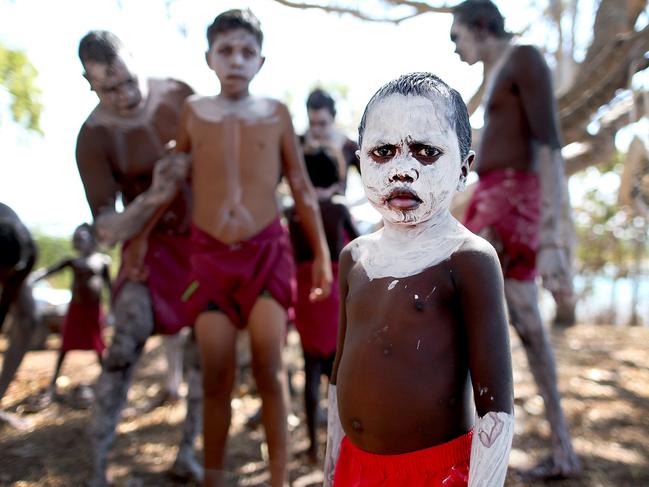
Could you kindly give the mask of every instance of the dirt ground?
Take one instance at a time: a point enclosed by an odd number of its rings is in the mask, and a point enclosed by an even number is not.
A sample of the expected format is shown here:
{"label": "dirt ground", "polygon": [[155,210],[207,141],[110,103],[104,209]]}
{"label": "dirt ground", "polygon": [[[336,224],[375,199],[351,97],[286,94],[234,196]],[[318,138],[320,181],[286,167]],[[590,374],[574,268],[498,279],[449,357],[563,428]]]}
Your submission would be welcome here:
{"label": "dirt ground", "polygon": [[[580,479],[553,483],[559,487],[604,486],[649,486],[649,329],[580,325],[566,330],[554,332],[552,338],[556,348],[564,406],[584,471]],[[62,399],[35,415],[25,413],[25,400],[47,385],[55,362],[58,337],[50,336],[46,350],[30,352],[3,402],[4,409],[24,421],[23,430],[0,423],[0,486],[82,486],[89,470],[87,433],[90,410],[72,407],[67,400],[79,384],[92,383],[99,371],[93,352],[72,352],[67,359],[59,382]],[[160,393],[165,364],[160,337],[150,339],[129,394],[129,405],[120,424],[111,463],[111,470],[117,486],[180,486],[165,474],[174,458],[184,412],[183,402],[148,410],[147,404]],[[528,467],[548,454],[548,426],[543,415],[543,407],[528,371],[520,342],[512,335],[514,359],[517,427],[507,484],[514,487],[529,485],[517,480],[516,469]],[[233,420],[227,462],[233,485],[264,485],[268,478],[264,461],[265,451],[261,428],[249,429],[245,419],[259,407],[247,372],[243,371],[233,398]],[[308,487],[322,484],[322,473],[319,466],[308,466],[303,451],[307,447],[303,421],[291,431],[291,478],[293,487]],[[286,359],[296,371],[292,381],[299,395],[293,398],[294,413],[303,420],[300,395],[303,379],[299,371],[301,363],[296,336],[291,334]],[[6,342],[0,337],[0,350],[6,349]]]}

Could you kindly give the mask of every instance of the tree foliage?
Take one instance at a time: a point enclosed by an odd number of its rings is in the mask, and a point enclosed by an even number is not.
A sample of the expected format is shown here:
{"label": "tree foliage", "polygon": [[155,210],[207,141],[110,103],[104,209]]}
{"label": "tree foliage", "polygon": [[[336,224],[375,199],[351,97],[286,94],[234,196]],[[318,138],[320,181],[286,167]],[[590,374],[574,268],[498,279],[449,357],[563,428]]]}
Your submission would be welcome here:
{"label": "tree foliage", "polygon": [[8,92],[10,101],[10,110],[13,120],[30,130],[42,134],[40,123],[40,118],[43,106],[40,101],[41,89],[36,85],[37,71],[23,51],[11,49],[0,43],[0,86]]}

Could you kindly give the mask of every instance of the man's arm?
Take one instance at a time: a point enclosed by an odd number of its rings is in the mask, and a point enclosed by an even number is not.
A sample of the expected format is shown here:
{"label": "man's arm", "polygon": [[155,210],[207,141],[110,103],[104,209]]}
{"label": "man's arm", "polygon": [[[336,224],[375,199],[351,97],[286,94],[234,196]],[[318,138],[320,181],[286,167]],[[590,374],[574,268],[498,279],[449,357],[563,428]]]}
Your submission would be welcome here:
{"label": "man's arm", "polygon": [[97,129],[91,129],[84,126],[79,134],[76,153],[78,169],[95,222],[94,223],[99,241],[108,245],[113,245],[117,242],[127,240],[138,234],[160,206],[173,198],[177,187],[177,181],[186,174],[186,156],[173,154],[165,155],[156,165],[153,175],[153,181],[150,188],[136,198],[119,213],[115,211],[115,203],[118,191],[118,186],[111,169],[105,144],[105,135]]}
{"label": "man's arm", "polygon": [[280,103],[279,108],[281,122],[283,126],[281,142],[281,155],[283,171],[289,183],[295,203],[295,208],[301,220],[306,235],[311,245],[314,256],[312,280],[311,300],[318,300],[326,298],[331,291],[332,278],[331,263],[330,257],[317,199],[315,192],[307,176],[306,170],[297,145],[297,138],[295,134],[289,112],[284,105]]}
{"label": "man's arm", "polygon": [[346,248],[341,252],[339,260],[338,291],[340,296],[339,325],[336,352],[328,392],[328,407],[327,438],[324,471],[324,487],[332,487],[334,478],[335,469],[339,455],[340,447],[344,434],[338,411],[336,382],[339,364],[343,353],[346,328],[346,302],[348,287],[347,277],[352,264],[351,252]]}
{"label": "man's arm", "polygon": [[566,243],[562,242],[561,223],[561,214],[564,195],[565,179],[564,162],[562,156],[556,105],[552,85],[551,73],[540,52],[532,46],[519,46],[512,54],[515,71],[515,79],[533,140],[535,152],[535,165],[538,171],[541,185],[541,225],[540,232],[541,238],[538,265],[545,287],[554,292],[570,289],[569,281],[570,271],[565,251]]}
{"label": "man's arm", "polygon": [[514,427],[513,406],[513,384],[507,320],[506,316],[503,279],[497,255],[493,248],[485,242],[478,242],[471,250],[463,251],[454,259],[459,271],[456,282],[467,333],[469,365],[477,414],[473,432],[469,477],[469,487],[493,486],[502,486],[505,480]]}

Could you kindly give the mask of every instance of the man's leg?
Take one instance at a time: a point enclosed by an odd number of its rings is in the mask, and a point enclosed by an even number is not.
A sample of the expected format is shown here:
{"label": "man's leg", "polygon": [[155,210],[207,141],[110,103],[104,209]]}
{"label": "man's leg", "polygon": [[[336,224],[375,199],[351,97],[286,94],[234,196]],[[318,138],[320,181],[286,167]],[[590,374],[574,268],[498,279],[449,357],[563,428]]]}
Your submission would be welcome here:
{"label": "man's leg", "polygon": [[0,403],[10,384],[15,376],[16,372],[29,348],[32,336],[39,324],[35,309],[35,305],[32,294],[32,287],[24,282],[18,292],[18,296],[13,305],[12,312],[13,321],[9,335],[9,343],[8,348],[4,355],[3,360],[2,370],[0,374]]}
{"label": "man's leg", "polygon": [[163,339],[165,354],[167,361],[167,370],[165,388],[166,397],[170,401],[175,401],[179,399],[179,389],[182,381],[183,365],[183,349],[185,338],[184,333],[180,332],[174,335],[166,336]]}
{"label": "man's leg", "polygon": [[91,478],[88,484],[91,487],[102,487],[108,484],[106,477],[107,457],[115,435],[116,425],[125,402],[129,385],[136,364],[141,354],[146,341],[153,331],[154,326],[152,305],[149,291],[143,284],[128,281],[122,288],[113,307],[115,318],[115,332],[105,357],[102,371],[96,385],[95,402],[92,414],[91,429],[93,453]]}
{"label": "man's leg", "polygon": [[237,330],[224,313],[216,311],[211,311],[200,314],[195,325],[196,338],[200,353],[200,366],[202,373],[203,399],[204,487],[218,487],[224,485],[223,471],[225,447],[231,418],[231,393],[235,378],[236,370],[236,344]]}
{"label": "man's leg", "polygon": [[185,341],[184,353],[180,352],[184,357],[188,389],[186,400],[186,417],[183,425],[182,436],[176,459],[170,471],[173,476],[186,479],[193,479],[198,482],[203,481],[203,469],[196,459],[194,449],[195,440],[202,427],[202,415],[203,389],[200,365],[200,355],[194,334],[192,332]]}
{"label": "man's leg", "polygon": [[546,471],[538,470],[533,474],[542,477],[557,477],[573,475],[580,470],[579,461],[573,449],[566,421],[561,407],[559,394],[557,386],[556,365],[550,341],[542,322],[538,306],[538,289],[535,281],[522,281],[511,279],[505,279],[505,292],[511,320],[524,346],[530,369],[544,402],[546,415],[551,427],[553,464]]}
{"label": "man's leg", "polygon": [[271,480],[271,487],[282,487],[287,485],[288,436],[287,421],[288,392],[282,358],[282,349],[286,328],[287,313],[273,298],[260,297],[252,308],[248,322],[252,353],[252,366],[257,388],[262,400],[262,419],[265,430],[269,453]]}

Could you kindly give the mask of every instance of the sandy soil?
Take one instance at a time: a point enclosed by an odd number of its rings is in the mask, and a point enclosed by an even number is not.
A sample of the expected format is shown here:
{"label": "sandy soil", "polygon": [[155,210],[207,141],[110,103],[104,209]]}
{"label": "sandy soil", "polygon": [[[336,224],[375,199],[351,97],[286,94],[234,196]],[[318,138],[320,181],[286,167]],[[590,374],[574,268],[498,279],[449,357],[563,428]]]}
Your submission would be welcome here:
{"label": "sandy soil", "polygon": [[[579,325],[553,334],[559,368],[563,402],[584,471],[579,479],[553,483],[559,486],[649,486],[649,329],[586,325]],[[50,336],[46,350],[30,352],[3,402],[4,409],[24,421],[23,430],[0,423],[0,486],[82,486],[89,469],[87,433],[90,410],[74,407],[70,402],[77,385],[92,383],[99,371],[93,352],[74,352],[67,357],[59,384],[61,399],[40,413],[26,414],[25,401],[48,383],[56,358],[57,336]],[[174,459],[184,408],[182,402],[149,410],[149,404],[160,392],[165,366],[160,337],[150,339],[129,394],[129,405],[119,426],[111,467],[117,486],[181,486],[165,474]],[[516,469],[530,466],[548,454],[548,425],[543,416],[543,407],[527,369],[521,345],[513,335],[512,340],[515,371],[517,430],[510,462],[511,467],[507,484],[515,487],[545,484],[526,484],[517,479]],[[248,371],[243,369],[233,399],[233,422],[226,469],[232,473],[232,485],[263,485],[268,480],[262,429],[248,429],[246,421],[259,405]],[[291,431],[291,480],[294,487],[320,486],[323,474],[318,466],[309,466],[303,453],[306,447],[305,426],[302,422]],[[293,398],[294,413],[303,420],[299,392],[302,386],[301,361],[295,335],[291,335],[286,359],[296,371],[292,381],[299,395]],[[0,338],[0,351],[6,348],[5,338]]]}

